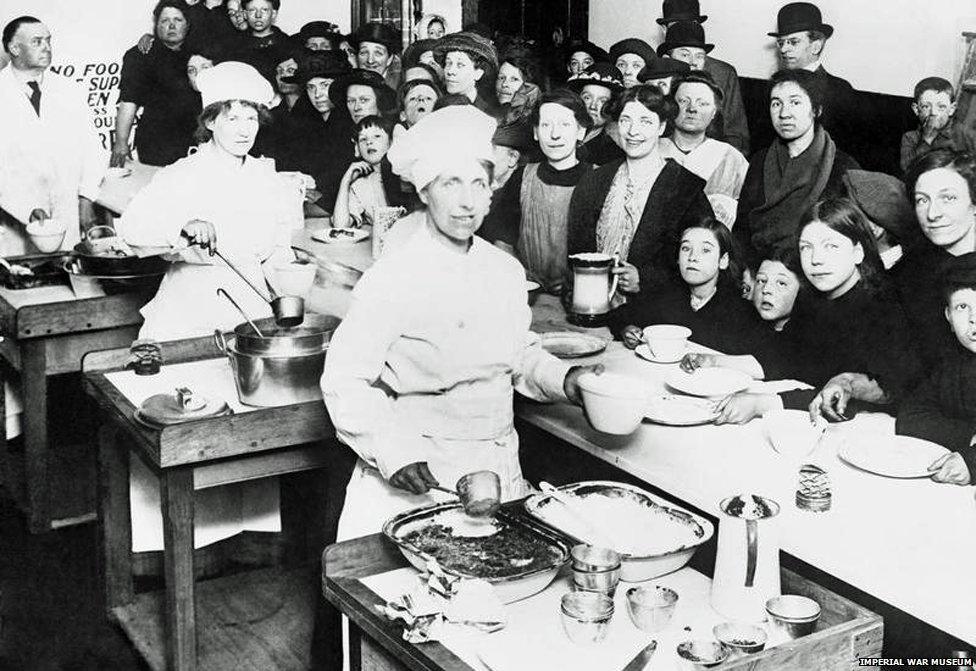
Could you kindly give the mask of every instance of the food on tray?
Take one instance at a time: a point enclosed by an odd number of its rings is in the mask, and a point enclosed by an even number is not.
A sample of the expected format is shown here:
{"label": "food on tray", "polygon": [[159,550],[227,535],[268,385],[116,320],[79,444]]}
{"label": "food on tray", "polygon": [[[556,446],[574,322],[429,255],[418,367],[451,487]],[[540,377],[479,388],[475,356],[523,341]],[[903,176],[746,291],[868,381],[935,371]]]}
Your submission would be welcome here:
{"label": "food on tray", "polygon": [[[602,520],[600,532],[613,543],[613,548],[622,554],[634,556],[648,556],[666,553],[697,544],[705,532],[698,524],[677,512],[624,489],[606,489],[578,495],[570,492],[564,493],[578,500],[577,505],[586,511],[587,518]],[[590,529],[563,504],[550,500],[538,507],[537,514],[548,524],[583,541],[593,542]]]}
{"label": "food on tray", "polygon": [[561,556],[560,549],[543,538],[524,529],[496,520],[489,522],[495,532],[488,535],[460,535],[453,523],[453,517],[441,515],[433,519],[427,524],[404,535],[402,540],[419,551],[435,558],[441,566],[447,570],[466,576],[494,579],[524,574],[533,570],[551,567]]}

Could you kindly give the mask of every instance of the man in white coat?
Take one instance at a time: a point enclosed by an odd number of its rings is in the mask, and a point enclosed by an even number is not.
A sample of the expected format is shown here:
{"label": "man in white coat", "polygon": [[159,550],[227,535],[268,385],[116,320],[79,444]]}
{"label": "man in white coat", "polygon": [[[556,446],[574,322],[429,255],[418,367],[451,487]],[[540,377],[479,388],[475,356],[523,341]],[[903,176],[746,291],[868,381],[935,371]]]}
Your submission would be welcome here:
{"label": "man in white coat", "polygon": [[93,203],[107,164],[107,154],[101,147],[83,91],[76,83],[48,71],[52,58],[51,33],[37,18],[23,16],[10,21],[2,31],[2,45],[11,63],[0,72],[0,107],[3,111],[3,122],[0,127],[0,255],[5,256],[35,251],[25,232],[25,225],[35,220],[54,218],[65,224],[67,231],[62,247],[68,249],[80,239],[80,225],[90,225],[94,218]]}

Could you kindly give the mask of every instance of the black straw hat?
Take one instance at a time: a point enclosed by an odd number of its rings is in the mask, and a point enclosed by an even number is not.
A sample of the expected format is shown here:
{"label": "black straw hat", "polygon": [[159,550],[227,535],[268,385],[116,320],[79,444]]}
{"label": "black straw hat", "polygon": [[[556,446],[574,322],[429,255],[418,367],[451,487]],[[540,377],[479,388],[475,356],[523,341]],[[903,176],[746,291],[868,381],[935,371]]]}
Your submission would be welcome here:
{"label": "black straw hat", "polygon": [[668,57],[661,57],[648,64],[638,73],[637,77],[638,81],[642,83],[652,79],[660,79],[665,77],[681,75],[690,72],[690,67],[687,63]]}
{"label": "black straw hat", "polygon": [[329,79],[335,79],[350,72],[351,68],[343,51],[314,51],[306,49],[298,63],[298,69],[293,76],[281,78],[287,83],[303,85],[307,84],[311,79],[319,77]]}
{"label": "black straw hat", "polygon": [[596,85],[608,88],[614,96],[624,90],[623,77],[619,69],[614,65],[604,62],[596,62],[580,74],[569,76],[565,87],[579,94],[586,85]]}
{"label": "black straw hat", "polygon": [[402,48],[402,44],[400,32],[387,24],[375,21],[361,26],[354,32],[349,37],[350,44],[357,49],[362,42],[372,42],[385,46],[390,53],[399,54]]}
{"label": "black straw hat", "polygon": [[345,108],[346,102],[346,94],[349,87],[353,85],[362,85],[372,87],[376,93],[379,110],[389,110],[396,107],[396,92],[386,84],[382,75],[372,71],[361,69],[353,69],[335,80],[329,89],[329,99],[336,107]]}
{"label": "black straw hat", "polygon": [[658,24],[663,25],[678,21],[694,21],[700,23],[707,21],[707,15],[701,15],[699,1],[697,0],[664,0],[662,7],[662,17],[656,20]]}
{"label": "black straw hat", "polygon": [[780,37],[784,35],[811,30],[823,33],[828,39],[833,33],[833,27],[823,22],[820,9],[814,4],[806,2],[795,2],[782,6],[777,15],[777,30],[767,34],[773,37]]}
{"label": "black straw hat", "polygon": [[609,61],[609,56],[608,52],[591,42],[586,40],[572,41],[565,50],[568,59],[573,53],[582,52],[587,54],[593,59],[594,63]]}
{"label": "black straw hat", "polygon": [[618,58],[622,55],[632,53],[642,58],[647,64],[654,60],[657,56],[654,50],[648,43],[643,40],[635,38],[629,38],[620,41],[611,46],[609,52],[610,62],[615,64]]}

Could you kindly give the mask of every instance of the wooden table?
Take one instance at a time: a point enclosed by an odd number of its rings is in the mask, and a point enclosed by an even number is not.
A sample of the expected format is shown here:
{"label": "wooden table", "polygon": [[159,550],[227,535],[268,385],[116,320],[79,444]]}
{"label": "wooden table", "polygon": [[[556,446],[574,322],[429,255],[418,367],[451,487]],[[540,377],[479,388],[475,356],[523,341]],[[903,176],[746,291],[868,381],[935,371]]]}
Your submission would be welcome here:
{"label": "wooden table", "polygon": [[[334,432],[321,401],[271,408],[262,408],[167,427],[160,430],[149,429],[133,420],[134,405],[106,375],[120,370],[129,353],[126,348],[88,354],[84,362],[85,390],[97,403],[104,423],[99,435],[99,518],[104,559],[106,601],[111,613],[136,643],[160,640],[159,631],[148,637],[137,629],[153,625],[144,618],[148,603],[159,599],[151,594],[133,595],[129,490],[129,460],[133,454],[160,477],[164,538],[165,613],[165,666],[181,671],[197,668],[197,651],[194,571],[194,508],[195,470],[217,462],[239,466],[237,477],[224,477],[221,484],[323,467],[325,461],[304,445],[323,439]],[[205,361],[219,356],[211,337],[163,343],[164,365]],[[164,668],[163,657],[148,644],[140,650],[154,668]]]}
{"label": "wooden table", "polygon": [[[92,350],[128,345],[135,337],[142,320],[139,310],[153,294],[144,290],[78,300],[68,286],[50,286],[23,290],[0,289],[0,356],[4,370],[18,372],[21,381],[23,397],[24,475],[21,482],[14,464],[16,457],[7,451],[5,433],[0,438],[0,470],[8,491],[19,499],[26,512],[30,531],[38,534],[66,522],[52,518],[52,475],[50,467],[54,446],[49,444],[48,415],[49,384],[51,376],[81,371],[82,355]],[[0,400],[0,417],[4,416],[3,402]],[[76,522],[92,518],[86,515]]]}

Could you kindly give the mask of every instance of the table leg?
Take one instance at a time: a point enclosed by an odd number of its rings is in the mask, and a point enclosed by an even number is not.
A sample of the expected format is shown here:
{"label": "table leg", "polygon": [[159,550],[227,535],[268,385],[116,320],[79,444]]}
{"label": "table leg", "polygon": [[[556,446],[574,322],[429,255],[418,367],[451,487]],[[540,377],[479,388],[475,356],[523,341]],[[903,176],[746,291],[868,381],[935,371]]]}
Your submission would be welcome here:
{"label": "table leg", "polygon": [[166,643],[168,666],[172,671],[193,671],[196,667],[196,647],[193,550],[194,540],[193,468],[165,469],[160,477],[164,538],[164,550]]}
{"label": "table leg", "polygon": [[120,443],[118,431],[114,425],[102,425],[98,432],[98,497],[99,531],[102,550],[104,585],[107,610],[130,603],[134,597],[132,569],[131,513],[129,495],[129,465],[130,453],[127,447]]}
{"label": "table leg", "polygon": [[32,339],[23,341],[22,350],[23,418],[27,512],[30,532],[35,534],[47,532],[50,528],[49,460],[47,414],[47,396],[46,353],[43,339]]}
{"label": "table leg", "polygon": [[13,489],[14,483],[11,471],[12,466],[8,454],[8,446],[6,432],[6,398],[5,389],[6,371],[2,362],[0,362],[0,422],[2,422],[0,432],[0,489],[6,489],[7,496],[12,499],[16,499]]}

